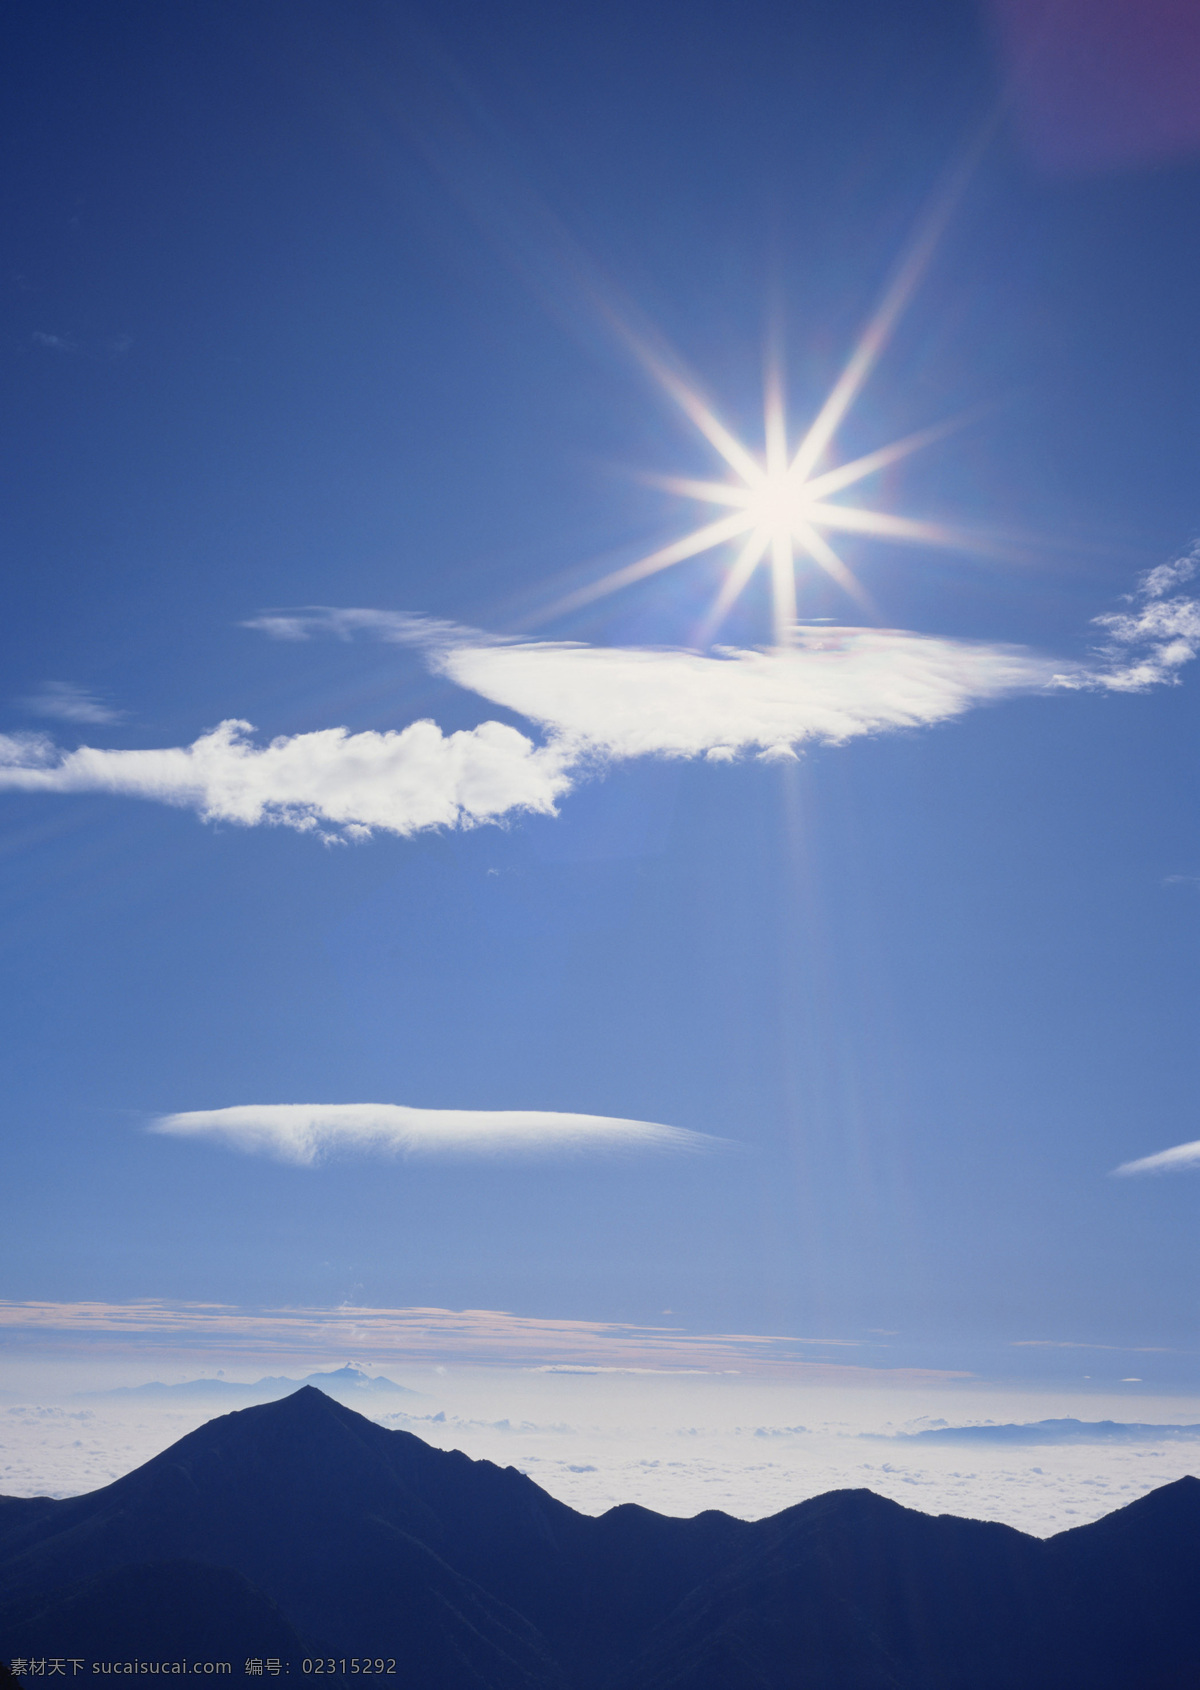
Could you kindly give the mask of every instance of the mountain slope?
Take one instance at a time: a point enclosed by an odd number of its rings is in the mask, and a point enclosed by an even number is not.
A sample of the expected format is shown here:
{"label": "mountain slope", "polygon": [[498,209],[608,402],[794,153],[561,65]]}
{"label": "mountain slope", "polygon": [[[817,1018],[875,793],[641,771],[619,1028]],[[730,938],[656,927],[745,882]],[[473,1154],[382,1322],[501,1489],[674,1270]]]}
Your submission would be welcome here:
{"label": "mountain slope", "polygon": [[119,1568],[45,1597],[34,1596],[8,1612],[4,1633],[19,1643],[19,1653],[27,1658],[126,1660],[136,1656],[212,1660],[246,1657],[246,1640],[254,1638],[254,1655],[298,1659],[327,1653],[323,1644],[296,1631],[268,1598],[231,1570],[178,1560]]}
{"label": "mountain slope", "polygon": [[48,1638],[87,1632],[76,1651],[99,1658],[100,1636],[141,1636],[130,1615],[170,1614],[163,1638],[199,1638],[215,1609],[227,1616],[225,1653],[394,1657],[411,1683],[447,1690],[872,1690],[1171,1690],[1200,1681],[1200,1481],[1184,1479],[1097,1523],[1043,1542],[1000,1525],[919,1514],[862,1490],[830,1493],[753,1524],[712,1512],[684,1521],[625,1506],[591,1519],[556,1501],[519,1472],[430,1447],[409,1433],[386,1430],[309,1387],[284,1400],[216,1418],[112,1486],[68,1501],[0,1499],[0,1648],[8,1657],[52,1647]]}
{"label": "mountain slope", "polygon": [[[337,1655],[396,1655],[395,1637],[402,1637],[409,1669],[433,1681],[503,1688],[559,1684],[547,1647],[527,1620],[444,1561],[437,1552],[447,1536],[435,1511],[422,1501],[423,1469],[446,1456],[404,1433],[389,1433],[309,1387],[285,1401],[216,1418],[115,1484],[22,1519],[23,1510],[0,1510],[0,1620],[8,1634],[23,1600],[135,1564],[185,1560],[234,1570]],[[249,1654],[263,1653],[250,1639]]]}
{"label": "mountain slope", "polygon": [[858,1690],[1026,1690],[1033,1685],[1055,1690],[1164,1690],[1200,1682],[1200,1481],[1187,1477],[1102,1520],[1043,1542],[999,1524],[917,1514],[868,1491],[831,1492],[762,1522],[746,1550],[693,1592],[660,1627],[629,1680],[641,1690],[766,1690],[770,1687],[844,1684]]}

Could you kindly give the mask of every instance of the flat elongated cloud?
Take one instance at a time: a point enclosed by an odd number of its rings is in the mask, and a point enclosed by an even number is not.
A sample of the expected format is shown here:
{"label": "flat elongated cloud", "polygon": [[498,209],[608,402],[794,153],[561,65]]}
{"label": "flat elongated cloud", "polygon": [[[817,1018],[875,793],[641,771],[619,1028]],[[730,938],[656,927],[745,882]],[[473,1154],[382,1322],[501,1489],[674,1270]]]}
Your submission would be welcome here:
{"label": "flat elongated cloud", "polygon": [[121,720],[125,712],[114,709],[85,689],[72,682],[45,681],[36,692],[18,701],[21,707],[32,715],[72,722],[92,724],[107,724]]}
{"label": "flat elongated cloud", "polygon": [[179,1136],[211,1138],[241,1151],[266,1153],[286,1161],[310,1166],[339,1149],[398,1154],[487,1156],[645,1150],[694,1152],[715,1149],[728,1141],[660,1123],[592,1115],[533,1111],[483,1111],[415,1108],[392,1104],[365,1103],[325,1105],[252,1105],[166,1115],[153,1122],[153,1131]]}
{"label": "flat elongated cloud", "polygon": [[1172,1147],[1161,1152],[1120,1165],[1112,1172],[1118,1176],[1128,1176],[1144,1174],[1159,1174],[1200,1169],[1200,1139]]}
{"label": "flat elongated cloud", "polygon": [[[344,1303],[334,1308],[255,1308],[146,1299],[123,1304],[0,1301],[0,1339],[100,1341],[108,1353],[136,1353],[142,1345],[160,1345],[198,1358],[207,1353],[249,1353],[275,1369],[309,1355],[324,1364],[347,1353],[396,1366],[407,1360],[472,1365],[599,1367],[627,1370],[739,1372],[792,1379],[869,1382],[872,1378],[927,1382],[973,1377],[962,1371],[882,1367],[867,1361],[812,1359],[812,1350],[826,1351],[831,1340],[784,1333],[694,1333],[680,1326],[647,1327],[471,1309],[455,1311],[428,1307],[370,1308]],[[839,1350],[863,1348],[859,1339],[837,1341]]]}
{"label": "flat elongated cloud", "polygon": [[346,640],[360,634],[423,650],[428,666],[462,687],[536,722],[576,756],[608,758],[785,755],[805,741],[839,744],[865,734],[930,725],[1000,697],[1054,688],[1082,671],[1026,648],[859,627],[797,628],[788,647],[762,650],[718,647],[709,653],[673,648],[602,648],[577,643],[511,640],[430,618],[395,612],[320,608],[306,611],[266,613],[246,624],[276,639],[296,641],[324,635]]}
{"label": "flat elongated cloud", "polygon": [[800,630],[791,648],[772,650],[720,650],[715,656],[680,650],[600,648],[563,644],[453,646],[439,655],[438,667],[456,683],[537,722],[570,745],[604,757],[786,755],[805,740],[839,744],[863,734],[935,724],[988,700],[1051,686],[1061,665],[1019,648],[971,644],[895,631],[840,628],[821,631]]}

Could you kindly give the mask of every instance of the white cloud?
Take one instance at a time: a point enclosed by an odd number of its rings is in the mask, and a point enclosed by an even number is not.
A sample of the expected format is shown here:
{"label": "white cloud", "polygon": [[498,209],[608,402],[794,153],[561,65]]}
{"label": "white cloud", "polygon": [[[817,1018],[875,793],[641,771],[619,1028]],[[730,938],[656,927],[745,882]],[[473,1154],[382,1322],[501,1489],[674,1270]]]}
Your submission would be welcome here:
{"label": "white cloud", "polygon": [[[60,751],[41,738],[0,735],[0,787],[52,792],[103,791],[193,808],[208,820],[291,826],[329,841],[362,838],[379,829],[405,835],[429,828],[470,826],[524,812],[550,814],[578,780],[607,762],[642,757],[787,760],[806,742],[840,745],[855,737],[928,726],[1008,696],[1069,689],[1136,691],[1177,681],[1179,668],[1200,653],[1200,601],[1171,593],[1200,569],[1200,546],[1144,576],[1128,611],[1097,618],[1108,642],[1093,665],[1064,664],[1028,648],[858,627],[797,628],[789,645],[768,650],[617,648],[503,638],[422,616],[360,608],[271,611],[246,624],[278,639],[307,640],[321,633],[348,640],[362,634],[419,649],[431,671],[539,726],[544,744],[496,721],[446,735],[433,721],[416,722],[400,731],[352,733],[340,727],[254,744],[250,724],[229,719],[185,748]],[[105,708],[58,695],[59,714]]]}
{"label": "white cloud", "polygon": [[1152,599],[1162,599],[1169,591],[1194,577],[1200,568],[1200,541],[1192,546],[1188,552],[1169,562],[1155,567],[1145,574],[1140,585],[1143,596]]}
{"label": "white cloud", "polygon": [[540,746],[514,728],[494,721],[447,735],[430,720],[383,733],[335,728],[254,744],[250,724],[229,719],[188,746],[141,750],[59,749],[38,736],[0,736],[0,788],[61,793],[95,791],[137,796],[193,809],[210,821],[285,825],[329,839],[362,837],[377,828],[405,835],[428,828],[476,825],[522,811],[550,814],[580,775],[603,761],[649,755],[727,759],[749,752],[776,759],[807,739],[838,743],[857,735],[941,721],[987,699],[1052,685],[1056,671],[1049,661],[1018,649],[859,629],[803,630],[788,650],[696,652],[495,641],[445,623],[364,610],[267,617],[260,622],[280,638],[307,638],[316,626],[345,635],[369,627],[390,640],[422,646],[429,665],[460,685],[541,725],[547,738]]}
{"label": "white cloud", "polygon": [[108,724],[122,719],[125,713],[111,708],[85,689],[71,682],[47,681],[33,694],[18,700],[20,706],[29,714],[66,721],[91,724]]}
{"label": "white cloud", "polygon": [[299,609],[267,611],[241,623],[241,627],[265,633],[270,638],[285,641],[307,641],[319,635],[332,635],[347,642],[362,633],[369,633],[389,643],[428,647],[440,644],[487,641],[506,644],[500,637],[486,635],[477,630],[421,614],[374,609],[310,606]]}
{"label": "white cloud", "polygon": [[329,826],[352,838],[378,828],[404,834],[439,826],[468,826],[516,811],[553,812],[555,801],[570,785],[559,746],[538,747],[512,727],[493,722],[445,736],[432,721],[418,721],[400,731],[350,733],[342,727],[276,739],[266,746],[252,743],[249,723],[230,719],[188,746],[150,750],[102,750],[84,746],[68,754],[34,736],[0,736],[0,788],[62,793],[92,791],[136,796],[197,810],[204,818],[251,825],[271,822],[309,832]]}
{"label": "white cloud", "polygon": [[537,722],[583,755],[619,758],[647,756],[731,758],[744,753],[784,757],[805,740],[839,744],[857,736],[936,723],[991,699],[1052,686],[1059,665],[1020,648],[970,643],[889,630],[830,628],[798,631],[792,647],[764,651],[721,649],[711,655],[682,650],[601,648],[564,644],[456,644],[434,650],[434,665],[456,683]]}
{"label": "white cloud", "polygon": [[1174,1146],[1158,1153],[1123,1164],[1112,1171],[1118,1176],[1166,1173],[1200,1168],[1200,1140]]}
{"label": "white cloud", "polygon": [[1200,546],[1146,573],[1129,602],[1131,609],[1095,618],[1106,639],[1091,663],[1064,662],[1028,648],[858,627],[797,628],[791,646],[766,650],[617,648],[503,638],[418,615],[360,608],[267,613],[248,624],[276,638],[308,639],[322,633],[346,640],[361,634],[423,650],[428,666],[460,686],[536,722],[579,762],[643,756],[788,759],[804,741],[840,744],[859,736],[931,725],[1010,695],[1066,690],[1139,691],[1179,681],[1178,669],[1200,654],[1200,601],[1172,592],[1200,571]]}
{"label": "white cloud", "polygon": [[166,1115],[154,1121],[152,1130],[166,1134],[212,1138],[242,1151],[267,1153],[287,1161],[310,1166],[332,1152],[345,1149],[388,1153],[483,1156],[617,1150],[706,1151],[727,1143],[723,1139],[663,1124],[602,1116],[535,1111],[485,1111],[411,1108],[397,1104],[364,1104],[244,1106]]}
{"label": "white cloud", "polygon": [[[665,1514],[691,1517],[709,1508],[755,1520],[831,1490],[865,1488],[930,1513],[1001,1521],[1041,1536],[1081,1525],[1196,1469],[1196,1445],[1190,1441],[1080,1444],[1030,1448],[929,1443],[870,1444],[854,1434],[908,1421],[918,1403],[963,1420],[987,1413],[1008,1419],[1046,1412],[1046,1398],[1015,1394],[1000,1384],[846,1370],[835,1379],[802,1370],[731,1378],[719,1357],[702,1370],[673,1362],[618,1370],[620,1343],[641,1347],[642,1337],[543,1321],[531,1352],[522,1334],[536,1324],[494,1312],[486,1317],[502,1347],[491,1353],[462,1348],[461,1315],[425,1308],[379,1332],[375,1355],[385,1370],[421,1390],[425,1401],[356,1400],[355,1407],[384,1426],[414,1433],[428,1444],[522,1471],[550,1493],[590,1515],[630,1501]],[[359,1351],[348,1334],[355,1311],[312,1323],[309,1341],[292,1339],[297,1310],[272,1311],[266,1344],[243,1347],[199,1332],[246,1316],[210,1307],[159,1339],[136,1330],[147,1311],[135,1305],[122,1312],[116,1344],[88,1335],[25,1328],[5,1374],[11,1406],[0,1409],[0,1474],[6,1495],[75,1495],[111,1483],[213,1416],[211,1404],[135,1393],[92,1398],[85,1407],[64,1392],[227,1369],[236,1379],[330,1368]],[[1054,1413],[1128,1418],[1130,1406],[1115,1386],[1101,1398],[1083,1391],[1056,1394]],[[612,1369],[527,1370],[520,1358],[578,1344],[614,1363]],[[1137,1394],[1139,1419],[1178,1418],[1180,1400]],[[51,1367],[33,1358],[40,1351],[56,1357]]]}
{"label": "white cloud", "polygon": [[420,615],[368,609],[312,607],[304,610],[266,613],[245,624],[277,639],[306,640],[322,633],[346,640],[362,633],[424,651],[428,666],[454,683],[538,723],[581,757],[626,758],[649,755],[730,759],[747,752],[786,757],[804,740],[839,743],[864,734],[933,724],[1003,696],[1062,685],[1064,664],[1025,648],[858,627],[798,627],[788,648],[762,650],[719,647],[709,653],[673,648],[608,648],[500,637]]}
{"label": "white cloud", "polygon": [[1098,616],[1094,624],[1107,632],[1108,644],[1100,651],[1101,666],[1074,677],[1064,677],[1061,685],[1098,687],[1119,691],[1143,691],[1155,686],[1179,684],[1178,670],[1200,653],[1200,601],[1180,595],[1169,596],[1174,588],[1193,578],[1200,567],[1200,542],[1196,542],[1188,552],[1145,573],[1130,600],[1133,610]]}

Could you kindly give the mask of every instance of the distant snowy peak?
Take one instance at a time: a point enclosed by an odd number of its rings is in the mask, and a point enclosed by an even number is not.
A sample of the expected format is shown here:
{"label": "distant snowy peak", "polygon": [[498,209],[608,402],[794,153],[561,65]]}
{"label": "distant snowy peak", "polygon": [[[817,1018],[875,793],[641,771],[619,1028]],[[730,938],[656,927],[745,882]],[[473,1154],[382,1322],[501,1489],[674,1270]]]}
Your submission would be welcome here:
{"label": "distant snowy peak", "polygon": [[229,1381],[222,1378],[203,1378],[172,1384],[157,1382],[85,1394],[91,1397],[199,1397],[224,1401],[263,1402],[280,1398],[306,1386],[312,1386],[334,1397],[352,1397],[357,1400],[369,1395],[416,1395],[421,1394],[381,1375],[370,1375],[352,1361],[339,1368],[311,1374],[302,1378],[279,1376],[266,1377],[252,1383]]}
{"label": "distant snowy peak", "polygon": [[400,1385],[380,1375],[370,1375],[352,1362],[338,1369],[308,1375],[302,1380],[294,1381],[282,1379],[271,1383],[286,1384],[293,1388],[303,1385],[311,1385],[334,1394],[345,1392],[383,1394],[399,1394],[418,1395],[411,1388]]}

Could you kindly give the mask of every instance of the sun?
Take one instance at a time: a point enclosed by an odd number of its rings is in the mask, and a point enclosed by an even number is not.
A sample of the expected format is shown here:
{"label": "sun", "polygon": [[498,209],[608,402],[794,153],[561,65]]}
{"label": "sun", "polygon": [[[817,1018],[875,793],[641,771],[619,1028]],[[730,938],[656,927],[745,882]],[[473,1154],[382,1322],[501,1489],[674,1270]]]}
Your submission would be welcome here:
{"label": "sun", "polygon": [[797,573],[815,565],[869,612],[872,608],[866,592],[825,536],[828,531],[841,530],[924,544],[951,544],[952,536],[943,526],[873,509],[833,502],[834,496],[947,433],[948,423],[913,434],[842,465],[814,473],[827,452],[834,432],[827,405],[793,449],[789,446],[780,378],[774,372],[767,381],[764,424],[765,450],[757,457],[728,435],[712,414],[689,394],[689,412],[724,458],[737,479],[711,482],[666,478],[662,483],[670,489],[730,510],[727,517],[706,525],[631,567],[639,574],[729,541],[742,542],[704,625],[711,636],[760,566],[770,570],[776,639],[782,643],[797,618]]}
{"label": "sun", "polygon": [[562,600],[555,610],[573,609],[715,548],[732,544],[738,547],[699,635],[710,639],[760,566],[770,572],[775,642],[785,644],[797,619],[797,578],[814,567],[832,579],[869,614],[873,610],[867,593],[826,537],[830,531],[856,532],[892,541],[958,547],[964,539],[942,524],[836,501],[836,495],[947,434],[957,423],[942,423],[910,435],[836,467],[824,467],[837,428],[866,374],[850,368],[854,385],[844,375],[795,445],[789,444],[781,379],[776,369],[768,375],[765,392],[763,449],[756,453],[736,438],[690,385],[655,358],[651,366],[657,379],[718,453],[731,474],[723,481],[653,476],[646,479],[670,491],[722,509],[724,514]]}
{"label": "sun", "polygon": [[735,547],[716,598],[698,633],[701,644],[709,642],[758,569],[769,570],[776,644],[786,644],[793,635],[798,610],[798,585],[813,568],[827,575],[868,614],[874,615],[869,596],[827,537],[830,533],[857,533],[888,541],[975,551],[993,551],[995,543],[933,522],[842,501],[839,495],[960,426],[965,418],[939,423],[841,464],[831,463],[836,434],[869,377],[920,280],[973,164],[973,155],[964,162],[935,201],[837,379],[806,429],[790,442],[779,361],[770,365],[765,385],[763,446],[758,452],[745,445],[724,424],[671,357],[650,349],[645,340],[619,324],[623,341],[723,460],[725,480],[651,476],[646,480],[723,512],[677,539],[561,599],[544,614],[550,616],[575,609],[718,547]]}

